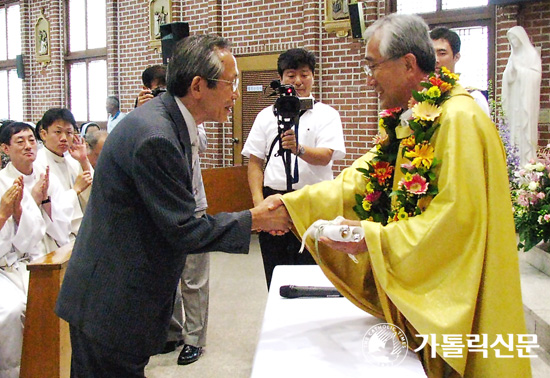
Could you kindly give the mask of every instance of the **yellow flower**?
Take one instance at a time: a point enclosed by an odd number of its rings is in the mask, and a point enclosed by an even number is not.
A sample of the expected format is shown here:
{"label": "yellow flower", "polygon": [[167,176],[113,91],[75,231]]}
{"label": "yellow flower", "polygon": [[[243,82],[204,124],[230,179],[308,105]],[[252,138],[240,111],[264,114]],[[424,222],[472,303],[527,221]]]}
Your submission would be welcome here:
{"label": "yellow flower", "polygon": [[430,97],[431,98],[439,98],[441,95],[441,91],[437,86],[433,86],[427,90],[426,95]]}
{"label": "yellow flower", "polygon": [[371,181],[368,181],[366,185],[365,192],[368,194],[372,193],[374,190],[374,186]]}
{"label": "yellow flower", "polygon": [[412,147],[416,144],[415,139],[414,133],[407,138],[402,140],[402,142],[401,142],[403,147]]}
{"label": "yellow flower", "polygon": [[455,73],[450,72],[446,67],[441,67],[441,72],[444,74],[448,77],[456,81],[457,80],[459,80],[459,75]]}
{"label": "yellow flower", "polygon": [[416,119],[420,119],[426,121],[434,121],[441,113],[441,108],[437,106],[424,101],[415,105],[413,108],[413,117]]}
{"label": "yellow flower", "polygon": [[372,206],[371,202],[367,201],[368,200],[363,200],[362,205],[362,206],[365,211],[369,211],[371,210],[371,206]]}
{"label": "yellow flower", "polygon": [[385,127],[384,120],[385,119],[381,118],[379,120],[379,128],[381,128],[381,129]]}
{"label": "yellow flower", "polygon": [[413,151],[408,151],[405,153],[405,157],[412,159],[411,164],[418,168],[422,165],[427,169],[430,169],[434,156],[434,150],[432,146],[428,143],[421,143],[423,144],[416,145]]}
{"label": "yellow flower", "polygon": [[408,219],[409,215],[408,214],[403,207],[401,209],[400,207],[398,214],[397,213],[397,218],[400,220],[404,220]]}
{"label": "yellow flower", "polygon": [[408,182],[412,180],[412,174],[409,172],[407,172],[404,177],[404,179],[407,183]]}

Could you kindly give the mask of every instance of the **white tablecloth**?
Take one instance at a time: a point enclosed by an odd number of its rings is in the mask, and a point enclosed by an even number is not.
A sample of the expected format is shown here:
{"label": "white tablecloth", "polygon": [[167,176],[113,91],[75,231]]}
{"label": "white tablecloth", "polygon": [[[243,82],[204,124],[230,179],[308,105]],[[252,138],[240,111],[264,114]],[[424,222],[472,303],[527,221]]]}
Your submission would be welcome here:
{"label": "white tablecloth", "polygon": [[282,298],[279,294],[279,288],[283,285],[316,286],[333,286],[318,266],[277,266],[274,271],[266,307],[259,343],[257,347],[252,373],[252,378],[264,378],[275,377],[279,378],[308,377],[318,378],[357,377],[394,377],[398,378],[426,377],[421,365],[415,354],[409,350],[403,361],[396,366],[378,366],[369,361],[363,354],[363,338],[369,329],[382,321],[361,310],[344,298]]}

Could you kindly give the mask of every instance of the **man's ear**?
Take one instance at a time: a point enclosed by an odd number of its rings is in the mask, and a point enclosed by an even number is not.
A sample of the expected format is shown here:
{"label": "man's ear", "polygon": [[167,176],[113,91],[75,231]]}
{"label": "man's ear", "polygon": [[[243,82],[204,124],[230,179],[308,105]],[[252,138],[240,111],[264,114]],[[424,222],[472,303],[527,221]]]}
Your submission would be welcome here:
{"label": "man's ear", "polygon": [[0,146],[0,148],[4,154],[8,155],[9,150],[9,146],[7,144],[3,143]]}
{"label": "man's ear", "polygon": [[407,53],[407,54],[403,56],[403,57],[405,61],[405,66],[407,71],[415,70],[418,66],[417,64],[417,60],[415,55],[411,53]]}
{"label": "man's ear", "polygon": [[40,137],[43,141],[44,141],[47,135],[47,131],[45,129],[41,128],[40,129],[40,133],[39,131]]}
{"label": "man's ear", "polygon": [[203,95],[206,88],[207,82],[206,80],[199,76],[195,76],[192,81],[190,86],[189,91],[193,97],[194,98],[199,98]]}
{"label": "man's ear", "polygon": [[455,54],[453,58],[454,58],[454,62],[457,63],[460,59],[461,56],[459,51],[457,54]]}

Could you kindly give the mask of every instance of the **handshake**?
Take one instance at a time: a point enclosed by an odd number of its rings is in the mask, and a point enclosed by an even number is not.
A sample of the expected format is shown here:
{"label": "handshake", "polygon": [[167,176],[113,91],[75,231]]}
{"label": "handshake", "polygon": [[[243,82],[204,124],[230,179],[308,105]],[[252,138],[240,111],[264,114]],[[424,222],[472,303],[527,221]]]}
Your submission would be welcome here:
{"label": "handshake", "polygon": [[266,198],[259,204],[250,210],[252,217],[252,230],[259,231],[265,231],[275,235],[281,235],[289,231],[292,225],[292,221],[282,201],[280,194],[275,194]]}

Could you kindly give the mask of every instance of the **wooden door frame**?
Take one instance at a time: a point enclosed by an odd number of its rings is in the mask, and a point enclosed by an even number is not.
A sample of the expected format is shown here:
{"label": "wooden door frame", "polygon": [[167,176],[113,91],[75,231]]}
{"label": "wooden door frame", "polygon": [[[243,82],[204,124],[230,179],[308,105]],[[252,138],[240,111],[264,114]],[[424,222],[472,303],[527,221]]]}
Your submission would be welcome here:
{"label": "wooden door frame", "polygon": [[[238,67],[240,72],[253,71],[277,70],[277,61],[280,53],[275,54],[259,55],[252,56],[236,57]],[[239,137],[239,142],[233,144],[233,157],[234,165],[241,165],[243,160],[241,153],[243,147],[242,132],[242,96],[239,96],[235,103],[233,115],[233,138]],[[243,92],[243,80],[240,80],[240,88],[239,88],[241,95]]]}

